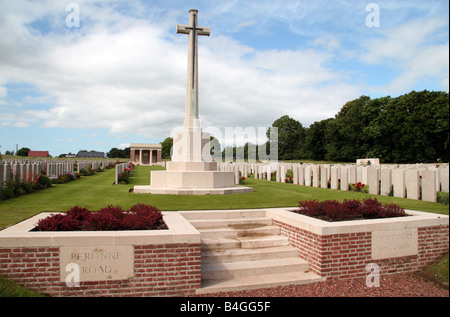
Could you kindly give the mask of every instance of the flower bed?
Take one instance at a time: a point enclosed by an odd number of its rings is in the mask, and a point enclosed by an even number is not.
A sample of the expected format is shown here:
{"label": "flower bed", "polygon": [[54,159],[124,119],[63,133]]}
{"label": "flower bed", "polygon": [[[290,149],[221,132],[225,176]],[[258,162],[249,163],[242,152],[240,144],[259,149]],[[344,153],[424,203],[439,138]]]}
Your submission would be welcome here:
{"label": "flower bed", "polygon": [[183,216],[175,212],[162,212],[164,221],[168,230],[87,231],[34,231],[36,224],[42,219],[49,217],[51,213],[42,213],[0,231],[0,274],[30,289],[55,297],[80,296],[84,297],[101,296],[112,296],[116,297],[127,296],[192,296],[201,285],[201,234]]}
{"label": "flower bed", "polygon": [[395,204],[382,204],[376,199],[368,198],[361,202],[358,200],[345,200],[341,203],[335,200],[319,202],[316,200],[307,200],[299,202],[299,209],[293,211],[293,212],[327,221],[342,221],[353,220],[372,219],[396,217],[403,217],[407,215],[404,209]]}
{"label": "flower bed", "polygon": [[96,212],[92,212],[85,208],[77,206],[70,209],[64,214],[53,214],[39,221],[33,231],[107,231],[130,230],[159,230],[167,228],[162,218],[162,214],[160,210],[153,206],[141,204],[136,204],[127,211],[125,211],[120,207],[109,206]]}

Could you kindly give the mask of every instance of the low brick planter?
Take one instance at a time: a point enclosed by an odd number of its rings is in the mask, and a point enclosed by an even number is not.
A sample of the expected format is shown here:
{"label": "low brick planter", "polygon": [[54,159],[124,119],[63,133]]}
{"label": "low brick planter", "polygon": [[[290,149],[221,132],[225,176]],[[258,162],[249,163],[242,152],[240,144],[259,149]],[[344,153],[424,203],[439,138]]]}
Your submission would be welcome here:
{"label": "low brick planter", "polygon": [[163,218],[169,230],[81,232],[31,232],[38,220],[47,217],[49,213],[42,213],[0,232],[0,274],[26,287],[51,296],[187,296],[195,294],[196,289],[201,288],[201,254],[200,233],[184,218],[176,212],[163,212]]}
{"label": "low brick planter", "polygon": [[281,228],[282,234],[288,237],[291,245],[295,246],[299,251],[299,256],[309,262],[311,270],[324,277],[331,278],[353,278],[367,276],[366,268],[368,264],[374,263],[379,266],[380,274],[399,273],[404,273],[417,271],[434,262],[449,251],[449,216],[408,210],[409,217],[390,218],[367,220],[328,222],[294,213],[285,208],[284,209],[267,209],[267,216],[273,218],[273,223]]}

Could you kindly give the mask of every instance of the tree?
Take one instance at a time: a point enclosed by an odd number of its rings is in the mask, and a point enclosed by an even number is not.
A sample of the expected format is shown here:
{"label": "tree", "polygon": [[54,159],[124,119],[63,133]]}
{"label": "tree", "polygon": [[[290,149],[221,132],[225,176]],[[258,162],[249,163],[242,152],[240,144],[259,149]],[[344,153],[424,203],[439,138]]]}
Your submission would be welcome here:
{"label": "tree", "polygon": [[334,161],[354,161],[364,155],[364,138],[363,131],[367,123],[363,115],[363,105],[371,98],[367,96],[362,96],[359,98],[348,102],[341,108],[340,112],[336,115],[334,120],[328,122],[325,138],[326,146],[326,159]]}
{"label": "tree", "polygon": [[20,149],[19,149],[16,154],[18,156],[28,156],[28,154],[30,150],[29,148],[24,147]]}
{"label": "tree", "polygon": [[[380,98],[383,102],[378,105],[378,115],[368,123],[365,133],[372,147],[366,151],[369,156],[380,157],[385,162],[407,163],[418,162],[435,162],[439,159],[448,161],[449,115],[449,94],[444,92],[430,92],[425,90],[420,92],[413,91],[407,94],[392,99]],[[374,104],[366,106],[375,109]]]}
{"label": "tree", "polygon": [[170,159],[171,157],[171,150],[173,146],[173,138],[171,137],[167,137],[165,140],[160,143],[162,146],[162,150],[161,155],[162,159]]}
{"label": "tree", "polygon": [[267,132],[267,136],[270,142],[274,142],[277,140],[271,140],[271,129],[275,127],[278,128],[278,158],[282,160],[288,160],[292,159],[299,158],[300,154],[300,150],[305,136],[305,130],[301,123],[291,118],[287,114],[274,121],[271,128]]}
{"label": "tree", "polygon": [[110,158],[130,158],[130,149],[129,147],[124,149],[113,148],[107,153],[107,157]]}
{"label": "tree", "polygon": [[327,127],[330,121],[334,120],[333,118],[329,118],[321,121],[315,122],[306,130],[306,134],[305,139],[303,150],[304,153],[303,156],[314,160],[324,160],[326,156],[326,147],[325,136],[327,131]]}

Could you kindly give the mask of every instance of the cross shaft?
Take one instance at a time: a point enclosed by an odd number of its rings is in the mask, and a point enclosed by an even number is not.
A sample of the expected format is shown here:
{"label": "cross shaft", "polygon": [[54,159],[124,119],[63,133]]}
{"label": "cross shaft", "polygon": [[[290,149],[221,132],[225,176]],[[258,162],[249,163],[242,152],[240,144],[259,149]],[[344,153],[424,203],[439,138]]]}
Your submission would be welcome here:
{"label": "cross shaft", "polygon": [[185,122],[191,118],[198,119],[198,52],[197,48],[198,36],[210,36],[210,28],[208,27],[198,26],[197,19],[198,10],[190,10],[190,25],[177,25],[177,33],[182,34],[189,34],[188,61],[186,105],[186,118]]}

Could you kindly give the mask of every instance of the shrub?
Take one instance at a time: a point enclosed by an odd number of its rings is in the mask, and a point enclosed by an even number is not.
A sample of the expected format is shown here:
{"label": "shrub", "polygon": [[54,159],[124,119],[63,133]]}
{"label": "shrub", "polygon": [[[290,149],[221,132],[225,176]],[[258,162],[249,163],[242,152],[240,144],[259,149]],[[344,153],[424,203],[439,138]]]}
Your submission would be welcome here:
{"label": "shrub", "polygon": [[79,171],[82,176],[90,176],[96,173],[92,170],[91,166],[85,166],[87,167],[83,168]]}
{"label": "shrub", "polygon": [[88,220],[91,215],[91,213],[88,209],[77,206],[75,206],[68,210],[66,214],[67,216],[79,221],[84,222],[82,221]]}
{"label": "shrub", "polygon": [[359,182],[357,183],[349,184],[349,190],[352,191],[360,192],[364,193],[368,193],[368,186]]}
{"label": "shrub", "polygon": [[122,221],[124,217],[124,212],[122,208],[118,207],[109,206],[101,209],[98,212],[92,213],[88,220],[84,224],[84,229],[90,231],[108,231],[121,230],[122,225]]}
{"label": "shrub", "polygon": [[361,202],[357,200],[345,200],[341,203],[336,200],[319,202],[315,200],[299,201],[299,209],[294,212],[327,221],[339,221],[365,219],[370,219],[407,216],[407,215],[404,209],[395,204],[389,204],[383,205],[374,198],[369,198]]}
{"label": "shrub", "polygon": [[129,168],[125,168],[123,172],[122,173],[118,175],[118,183],[121,184],[129,184],[130,181],[131,171]]}
{"label": "shrub", "polygon": [[120,206],[110,206],[103,208],[96,212],[92,212],[85,208],[77,206],[71,208],[64,214],[55,214],[39,221],[33,231],[101,231],[124,230],[144,230],[167,229],[163,221],[161,212],[157,207],[142,204],[138,204],[131,207],[128,211],[124,211]]}
{"label": "shrub", "polygon": [[449,204],[449,193],[445,192],[438,192],[437,195],[437,202],[440,203],[447,205]]}
{"label": "shrub", "polygon": [[133,206],[129,210],[129,212],[125,214],[123,221],[123,226],[125,230],[145,230],[146,228],[150,228],[154,226],[159,222],[162,221],[162,214],[160,210],[155,207],[142,204],[138,204]]}
{"label": "shrub", "polygon": [[81,230],[81,222],[62,214],[55,214],[40,220],[34,230],[37,231],[77,231]]}
{"label": "shrub", "polygon": [[47,188],[52,186],[52,182],[46,175],[41,173],[42,174],[38,175],[34,181],[30,177],[30,180],[13,180],[7,184],[4,185],[2,189],[0,185],[0,201],[13,198],[22,195],[35,192],[35,191]]}
{"label": "shrub", "polygon": [[50,179],[45,174],[42,173],[35,179],[34,183],[38,185],[38,188],[42,189],[51,187],[52,185],[52,183]]}

